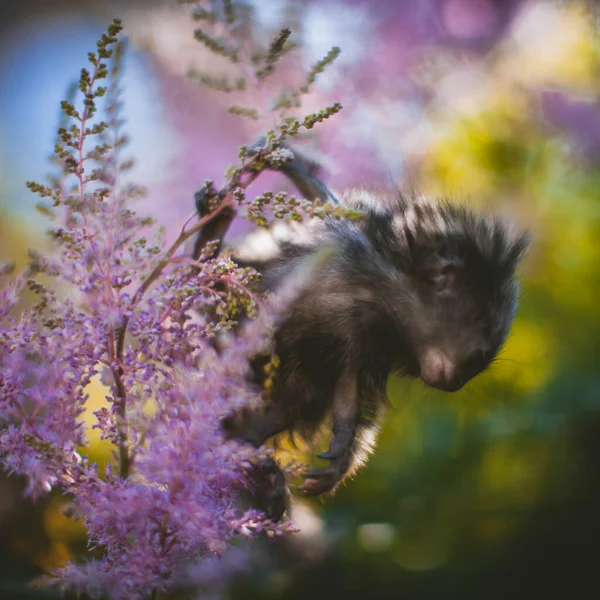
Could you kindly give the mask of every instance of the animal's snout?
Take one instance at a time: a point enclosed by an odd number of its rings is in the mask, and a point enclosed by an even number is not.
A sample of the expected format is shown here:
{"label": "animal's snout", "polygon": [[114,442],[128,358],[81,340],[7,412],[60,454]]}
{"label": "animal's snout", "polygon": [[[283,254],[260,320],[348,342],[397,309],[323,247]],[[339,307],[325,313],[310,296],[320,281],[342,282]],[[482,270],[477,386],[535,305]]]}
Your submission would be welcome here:
{"label": "animal's snout", "polygon": [[438,348],[430,348],[425,351],[422,356],[420,361],[421,369],[420,375],[422,379],[428,386],[448,392],[456,391],[462,387],[463,383],[457,373],[455,361],[450,358],[447,353]]}

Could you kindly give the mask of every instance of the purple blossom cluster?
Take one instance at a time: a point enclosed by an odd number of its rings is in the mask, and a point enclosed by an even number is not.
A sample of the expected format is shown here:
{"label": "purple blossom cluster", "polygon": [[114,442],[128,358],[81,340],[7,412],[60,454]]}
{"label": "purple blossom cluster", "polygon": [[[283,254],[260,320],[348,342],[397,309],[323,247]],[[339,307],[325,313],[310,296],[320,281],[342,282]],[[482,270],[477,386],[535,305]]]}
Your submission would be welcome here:
{"label": "purple blossom cluster", "polygon": [[[207,243],[196,260],[183,254],[184,243],[225,206],[246,204],[244,189],[260,172],[255,163],[291,159],[291,153],[280,149],[277,136],[271,135],[265,148],[251,156],[241,151],[242,167],[231,172],[229,186],[212,213],[195,223],[190,218],[173,244],[166,248],[159,227],[150,219],[139,216],[131,206],[144,191],[123,181],[131,162],[120,155],[127,141],[121,130],[118,82],[122,48],[118,40],[121,24],[115,20],[89,57],[90,69],[83,69],[78,88],[83,99],[78,109],[73,98],[62,103],[65,119],[58,132],[55,161],[60,170],[48,185],[27,184],[46,201],[38,208],[52,219],[51,235],[57,251],[47,257],[32,252],[26,270],[0,290],[0,463],[6,471],[27,477],[26,494],[37,498],[58,486],[64,493],[73,517],[84,522],[93,559],[83,564],[70,563],[41,581],[60,584],[61,589],[114,598],[150,598],[196,582],[210,580],[210,562],[223,554],[235,536],[277,535],[293,529],[291,523],[275,524],[240,502],[240,490],[252,486],[249,471],[267,453],[225,438],[221,425],[223,417],[245,405],[260,402],[259,393],[248,383],[248,361],[253,352],[268,344],[272,313],[265,309],[267,300],[252,290],[258,276],[252,269],[241,269],[225,256],[215,256],[216,244]],[[90,381],[98,376],[106,387],[105,405],[94,413],[94,426],[114,449],[115,458],[102,473],[89,458],[84,414]],[[28,308],[18,310],[24,291],[36,298]],[[248,210],[251,217],[263,221],[262,205]],[[217,351],[212,341],[222,332],[230,332]],[[107,120],[100,120],[96,113],[103,102]],[[297,211],[298,202],[290,197],[288,210]],[[281,217],[285,214],[285,199],[280,199]],[[108,88],[98,84],[108,78]]]}

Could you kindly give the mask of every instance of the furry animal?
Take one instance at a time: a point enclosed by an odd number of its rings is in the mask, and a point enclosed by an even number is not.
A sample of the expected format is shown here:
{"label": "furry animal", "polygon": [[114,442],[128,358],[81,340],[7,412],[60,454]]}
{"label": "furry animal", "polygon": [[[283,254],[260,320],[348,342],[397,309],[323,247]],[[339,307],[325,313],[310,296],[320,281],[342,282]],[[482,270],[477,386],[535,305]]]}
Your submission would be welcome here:
{"label": "furry animal", "polygon": [[[313,219],[305,224],[277,224],[269,231],[261,230],[251,234],[235,251],[234,257],[239,263],[253,266],[264,275],[264,286],[292,297],[274,338],[275,350],[280,362],[268,407],[262,412],[248,412],[230,426],[231,434],[257,447],[283,431],[295,431],[308,438],[327,417],[331,418],[332,436],[328,451],[318,456],[328,462],[328,466],[310,469],[302,486],[305,494],[316,495],[333,491],[345,478],[354,473],[372,451],[386,405],[386,382],[391,372],[423,380],[428,386],[453,393],[487,368],[501,348],[509,332],[517,305],[519,287],[514,272],[528,245],[528,234],[494,217],[479,214],[449,201],[399,195],[384,196],[365,190],[351,190],[343,194],[340,203],[365,213],[362,220]],[[315,175],[315,169],[298,157],[285,173],[322,201],[338,201]],[[261,476],[271,481],[267,512],[277,517],[284,511],[285,483],[274,462],[263,465]]]}

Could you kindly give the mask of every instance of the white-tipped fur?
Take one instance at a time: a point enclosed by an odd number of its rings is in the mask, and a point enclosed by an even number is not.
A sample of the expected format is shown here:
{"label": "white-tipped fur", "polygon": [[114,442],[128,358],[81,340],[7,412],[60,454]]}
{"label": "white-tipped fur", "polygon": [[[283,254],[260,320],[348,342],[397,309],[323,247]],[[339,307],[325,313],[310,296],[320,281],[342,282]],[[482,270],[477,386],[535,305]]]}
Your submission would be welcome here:
{"label": "white-tipped fur", "polygon": [[256,262],[267,262],[278,257],[281,251],[282,246],[286,244],[292,244],[296,246],[313,246],[317,242],[325,228],[322,220],[314,218],[300,223],[296,222],[278,222],[269,229],[259,229],[249,234],[235,250],[235,257],[241,261]]}
{"label": "white-tipped fur", "polygon": [[341,203],[352,208],[363,209],[367,209],[382,214],[386,212],[386,208],[380,197],[368,190],[359,188],[357,189],[351,189],[344,192],[341,197]]}
{"label": "white-tipped fur", "polygon": [[267,262],[276,258],[280,251],[280,247],[276,240],[272,230],[263,229],[260,229],[247,235],[239,246],[235,250],[235,258],[244,261],[254,261]]}

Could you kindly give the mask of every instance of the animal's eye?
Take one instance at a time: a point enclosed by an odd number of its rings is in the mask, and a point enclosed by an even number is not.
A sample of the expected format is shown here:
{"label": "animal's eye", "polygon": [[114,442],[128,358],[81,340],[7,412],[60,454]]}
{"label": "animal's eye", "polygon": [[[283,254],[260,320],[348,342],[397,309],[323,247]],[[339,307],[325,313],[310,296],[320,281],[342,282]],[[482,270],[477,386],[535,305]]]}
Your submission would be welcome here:
{"label": "animal's eye", "polygon": [[459,275],[459,268],[453,265],[446,265],[440,270],[427,277],[427,281],[434,286],[437,291],[441,291],[449,288],[453,286],[457,280]]}

